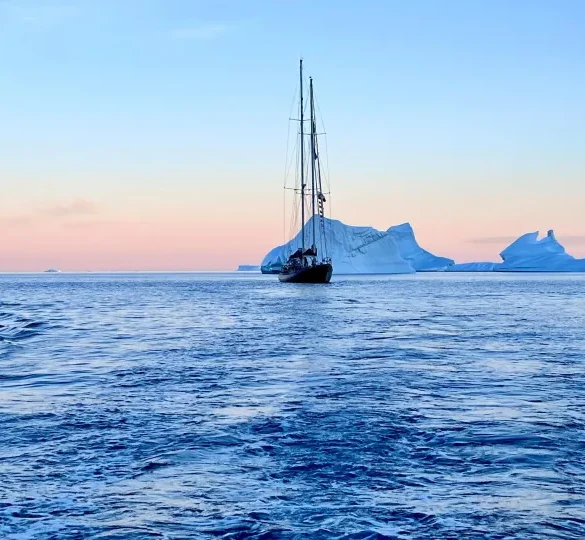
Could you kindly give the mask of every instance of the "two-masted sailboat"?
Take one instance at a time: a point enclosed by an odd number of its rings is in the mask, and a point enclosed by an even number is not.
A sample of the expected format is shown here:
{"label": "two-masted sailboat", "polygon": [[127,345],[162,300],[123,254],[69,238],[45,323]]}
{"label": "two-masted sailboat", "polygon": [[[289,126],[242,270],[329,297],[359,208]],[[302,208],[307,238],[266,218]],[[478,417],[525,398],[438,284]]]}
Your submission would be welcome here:
{"label": "two-masted sailboat", "polygon": [[[303,89],[303,62],[301,58],[299,67],[300,79],[300,90],[299,149],[300,187],[297,191],[300,195],[301,215],[300,247],[291,254],[279,273],[279,280],[283,282],[304,283],[329,283],[333,269],[331,260],[327,255],[327,251],[324,204],[326,200],[323,192],[317,138],[314,97],[313,81],[310,77],[309,90],[310,132],[306,135],[305,128]],[[310,209],[313,215],[309,221],[310,231],[305,222],[307,189],[305,169],[306,165],[305,147],[307,135],[310,142],[309,148],[310,190]]]}

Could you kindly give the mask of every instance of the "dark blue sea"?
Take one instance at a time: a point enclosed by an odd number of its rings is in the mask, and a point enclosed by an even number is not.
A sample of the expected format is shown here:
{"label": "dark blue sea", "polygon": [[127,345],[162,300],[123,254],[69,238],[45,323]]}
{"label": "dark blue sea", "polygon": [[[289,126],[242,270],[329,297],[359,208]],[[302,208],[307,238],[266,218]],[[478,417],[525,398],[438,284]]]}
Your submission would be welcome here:
{"label": "dark blue sea", "polygon": [[273,276],[254,274],[0,274],[0,538],[12,539],[369,538],[585,538],[585,275],[429,274],[410,276],[335,277],[329,286],[282,284]]}

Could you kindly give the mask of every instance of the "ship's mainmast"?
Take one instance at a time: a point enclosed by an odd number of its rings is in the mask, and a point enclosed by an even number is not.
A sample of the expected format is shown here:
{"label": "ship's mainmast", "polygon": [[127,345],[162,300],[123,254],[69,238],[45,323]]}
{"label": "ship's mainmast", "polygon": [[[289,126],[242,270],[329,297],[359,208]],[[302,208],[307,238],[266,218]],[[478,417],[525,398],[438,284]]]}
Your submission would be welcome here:
{"label": "ship's mainmast", "polygon": [[302,228],[301,241],[301,246],[302,250],[300,254],[304,254],[305,248],[305,190],[304,167],[304,114],[303,107],[304,109],[303,100],[303,60],[300,58],[300,67],[299,71],[300,75],[300,170],[301,192],[301,224]]}

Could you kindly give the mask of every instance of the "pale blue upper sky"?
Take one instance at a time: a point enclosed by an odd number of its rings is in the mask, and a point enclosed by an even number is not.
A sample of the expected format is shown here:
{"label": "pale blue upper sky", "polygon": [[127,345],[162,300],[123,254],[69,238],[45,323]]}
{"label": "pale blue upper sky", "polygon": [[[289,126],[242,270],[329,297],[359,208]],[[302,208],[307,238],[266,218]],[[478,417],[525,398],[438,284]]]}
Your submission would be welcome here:
{"label": "pale blue upper sky", "polygon": [[385,227],[409,219],[430,242],[433,233],[451,234],[475,219],[468,236],[497,236],[553,227],[570,236],[585,234],[585,1],[460,0],[443,1],[147,0],[0,0],[0,172],[3,194],[0,211],[11,219],[42,206],[77,199],[96,201],[108,216],[165,208],[171,213],[204,210],[198,199],[212,199],[219,188],[234,224],[246,216],[237,210],[243,204],[266,216],[266,228],[280,227],[281,194],[288,115],[297,80],[297,61],[303,55],[307,73],[313,75],[328,134],[330,170],[335,198],[334,216],[351,223]]}

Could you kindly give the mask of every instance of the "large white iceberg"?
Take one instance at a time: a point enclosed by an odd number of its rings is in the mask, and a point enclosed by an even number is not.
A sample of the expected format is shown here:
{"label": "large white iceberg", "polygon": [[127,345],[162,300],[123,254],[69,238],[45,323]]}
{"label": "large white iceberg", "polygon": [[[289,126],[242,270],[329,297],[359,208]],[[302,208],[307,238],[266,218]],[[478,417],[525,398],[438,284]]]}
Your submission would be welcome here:
{"label": "large white iceberg", "polygon": [[444,269],[449,266],[454,264],[453,260],[448,258],[436,256],[420,247],[417,242],[412,228],[409,223],[404,223],[400,225],[390,227],[387,232],[392,238],[398,246],[401,256],[409,262],[416,271],[436,271]]}
{"label": "large white iceberg", "polygon": [[447,271],[486,271],[509,272],[585,272],[585,259],[578,259],[566,253],[565,249],[557,240],[553,231],[549,230],[546,237],[538,240],[539,232],[528,233],[521,236],[501,252],[500,256],[503,262],[499,263],[471,263],[457,264],[448,268]]}
{"label": "large white iceberg", "polygon": [[[339,221],[326,218],[324,222],[327,252],[332,260],[334,274],[399,274],[412,273],[418,270],[440,269],[454,262],[450,259],[436,257],[419,247],[409,224],[392,227],[386,231],[379,231],[371,227],[359,227],[347,225]],[[301,232],[293,240],[270,251],[264,258],[261,265],[263,272],[268,273],[278,272],[291,253],[301,246]],[[307,243],[312,226],[311,218],[305,227]],[[317,246],[320,253],[324,253],[324,245]],[[315,226],[320,226],[318,220]]]}

